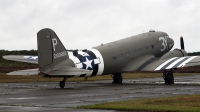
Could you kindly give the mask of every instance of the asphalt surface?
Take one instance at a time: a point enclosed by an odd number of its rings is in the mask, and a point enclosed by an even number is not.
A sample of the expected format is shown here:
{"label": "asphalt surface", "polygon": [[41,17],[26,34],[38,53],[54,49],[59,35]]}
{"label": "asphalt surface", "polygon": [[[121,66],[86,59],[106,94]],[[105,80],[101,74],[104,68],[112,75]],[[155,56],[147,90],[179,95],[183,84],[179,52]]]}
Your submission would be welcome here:
{"label": "asphalt surface", "polygon": [[0,83],[0,111],[3,112],[28,112],[26,111],[33,112],[55,112],[53,111],[66,112],[68,111],[73,112],[116,112],[113,110],[104,110],[82,109],[78,109],[75,107],[79,106],[91,104],[95,104],[104,102],[108,102],[124,100],[149,98],[166,97],[180,95],[196,94],[200,94],[200,75],[185,76],[179,77],[175,77],[175,85],[164,85],[164,82],[162,78],[154,78],[132,79],[124,79],[122,84],[111,84],[111,80],[102,81],[98,81],[74,82],[66,82],[66,88],[60,89],[57,82],[52,82],[30,83]]}

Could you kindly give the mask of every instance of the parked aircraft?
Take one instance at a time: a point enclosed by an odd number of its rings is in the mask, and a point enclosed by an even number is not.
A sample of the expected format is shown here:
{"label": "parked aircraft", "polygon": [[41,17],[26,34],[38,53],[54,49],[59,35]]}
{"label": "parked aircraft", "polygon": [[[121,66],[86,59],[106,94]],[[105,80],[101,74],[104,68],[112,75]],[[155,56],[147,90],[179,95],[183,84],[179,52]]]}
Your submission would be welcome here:
{"label": "parked aircraft", "polygon": [[179,68],[200,65],[200,56],[188,56],[187,52],[184,50],[184,46],[183,37],[180,38],[181,44],[181,49],[175,49],[170,51],[174,45],[173,39],[169,37],[167,33],[158,31],[151,30],[148,32],[133,36],[109,43],[100,45],[92,48],[83,50],[67,51],[54,31],[47,28],[40,30],[37,34],[38,52],[38,56],[20,56],[12,55],[4,56],[3,59],[25,62],[38,64],[38,69],[21,70],[9,73],[7,75],[12,75],[19,74],[26,75],[41,74],[45,77],[63,77],[63,79],[59,84],[61,88],[64,88],[67,78],[74,77],[84,77],[113,74],[113,83],[122,83],[122,73],[126,72],[139,71],[162,71],[164,76],[165,84],[173,84],[174,82],[173,70]]}

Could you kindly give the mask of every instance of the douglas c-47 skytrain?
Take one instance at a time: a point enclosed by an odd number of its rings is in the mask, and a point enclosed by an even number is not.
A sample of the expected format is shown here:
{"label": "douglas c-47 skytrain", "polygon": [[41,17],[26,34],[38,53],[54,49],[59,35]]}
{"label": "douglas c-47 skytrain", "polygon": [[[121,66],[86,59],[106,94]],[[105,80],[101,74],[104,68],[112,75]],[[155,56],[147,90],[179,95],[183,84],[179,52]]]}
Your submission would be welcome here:
{"label": "douglas c-47 skytrain", "polygon": [[155,31],[151,30],[151,31],[130,37],[126,38],[120,40],[94,47],[93,48],[79,51],[67,51],[62,43],[53,30],[47,28],[40,30],[37,34],[38,52],[38,56],[20,56],[12,55],[4,56],[3,59],[25,62],[38,64],[38,69],[32,69],[16,71],[7,74],[10,75],[28,75],[41,74],[45,77],[63,77],[63,79],[60,83],[60,87],[64,89],[67,78],[74,77],[84,77],[113,74],[113,83],[122,83],[122,73],[126,72],[139,71],[162,71],[164,76],[165,84],[173,84],[174,82],[173,70],[180,68],[200,65],[200,56],[188,56],[186,51],[184,50],[184,46],[183,37],[180,38],[181,44],[181,49],[177,49],[170,51],[174,45],[173,39],[168,36],[165,32]]}

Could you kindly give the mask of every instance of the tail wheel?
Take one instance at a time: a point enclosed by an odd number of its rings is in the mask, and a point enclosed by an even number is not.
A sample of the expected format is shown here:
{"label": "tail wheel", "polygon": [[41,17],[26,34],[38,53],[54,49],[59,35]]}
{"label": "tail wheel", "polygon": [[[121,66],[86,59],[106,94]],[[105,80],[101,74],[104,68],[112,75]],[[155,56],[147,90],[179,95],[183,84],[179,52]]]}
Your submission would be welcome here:
{"label": "tail wheel", "polygon": [[62,80],[59,84],[60,88],[64,88],[65,86],[65,82],[63,81]]}
{"label": "tail wheel", "polygon": [[62,78],[64,79],[59,83],[60,88],[64,88],[65,86],[65,82],[66,84],[67,77]]}

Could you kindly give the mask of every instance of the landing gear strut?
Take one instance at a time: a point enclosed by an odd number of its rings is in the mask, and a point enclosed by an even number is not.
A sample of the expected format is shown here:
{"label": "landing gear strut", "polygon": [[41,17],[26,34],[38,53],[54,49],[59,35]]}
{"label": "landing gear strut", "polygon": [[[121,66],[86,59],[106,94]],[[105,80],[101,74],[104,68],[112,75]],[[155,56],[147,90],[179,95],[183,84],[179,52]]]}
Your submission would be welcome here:
{"label": "landing gear strut", "polygon": [[113,82],[112,83],[118,84],[122,84],[122,79],[123,81],[122,74],[123,73],[114,73],[116,74],[112,74]]}
{"label": "landing gear strut", "polygon": [[64,88],[65,86],[65,82],[66,84],[67,77],[62,78],[64,79],[59,83],[60,88]]}
{"label": "landing gear strut", "polygon": [[173,71],[172,70],[168,72],[166,72],[165,70],[161,72],[163,72],[163,77],[165,81],[165,84],[174,84],[174,80]]}

